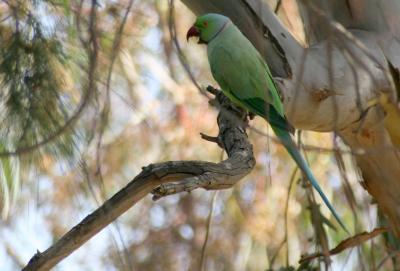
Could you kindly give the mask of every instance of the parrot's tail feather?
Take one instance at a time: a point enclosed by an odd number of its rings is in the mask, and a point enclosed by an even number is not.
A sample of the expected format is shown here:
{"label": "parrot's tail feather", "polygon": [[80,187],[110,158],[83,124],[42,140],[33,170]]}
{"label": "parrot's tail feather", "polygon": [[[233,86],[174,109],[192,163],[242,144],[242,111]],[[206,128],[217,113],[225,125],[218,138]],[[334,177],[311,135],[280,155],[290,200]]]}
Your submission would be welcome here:
{"label": "parrot's tail feather", "polygon": [[295,161],[298,166],[303,172],[312,185],[317,191],[326,205],[332,213],[335,218],[344,230],[348,233],[349,232],[337,213],[322,190],[313,174],[310,169],[307,163],[298,150],[289,132],[281,129],[272,127],[274,131],[291,156]]}

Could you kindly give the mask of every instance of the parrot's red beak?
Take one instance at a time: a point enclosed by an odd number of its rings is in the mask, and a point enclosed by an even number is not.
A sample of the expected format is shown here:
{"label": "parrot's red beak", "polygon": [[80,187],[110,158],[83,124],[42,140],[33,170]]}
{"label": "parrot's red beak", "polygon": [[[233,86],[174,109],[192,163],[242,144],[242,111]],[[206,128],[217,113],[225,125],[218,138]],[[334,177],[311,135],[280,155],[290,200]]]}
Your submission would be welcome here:
{"label": "parrot's red beak", "polygon": [[194,26],[192,26],[188,31],[186,36],[187,40],[188,41],[190,37],[199,37],[200,35],[200,33],[198,29]]}

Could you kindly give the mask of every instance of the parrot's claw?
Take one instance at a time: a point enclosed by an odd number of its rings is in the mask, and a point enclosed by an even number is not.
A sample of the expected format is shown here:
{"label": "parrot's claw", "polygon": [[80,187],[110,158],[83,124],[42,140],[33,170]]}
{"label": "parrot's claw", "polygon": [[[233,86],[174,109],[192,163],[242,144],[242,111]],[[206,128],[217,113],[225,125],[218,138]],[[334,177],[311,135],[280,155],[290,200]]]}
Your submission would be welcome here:
{"label": "parrot's claw", "polygon": [[248,117],[251,121],[252,120],[254,119],[256,115],[254,113],[250,112],[248,113]]}
{"label": "parrot's claw", "polygon": [[212,94],[216,96],[220,91],[212,86],[210,85],[208,86],[207,86],[206,90]]}

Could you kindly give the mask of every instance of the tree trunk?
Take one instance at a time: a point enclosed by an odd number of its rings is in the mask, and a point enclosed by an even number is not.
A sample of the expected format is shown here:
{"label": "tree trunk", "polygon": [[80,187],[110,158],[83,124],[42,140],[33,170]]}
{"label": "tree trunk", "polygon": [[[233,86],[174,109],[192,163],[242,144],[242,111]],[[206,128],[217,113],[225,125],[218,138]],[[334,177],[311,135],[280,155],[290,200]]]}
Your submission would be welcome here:
{"label": "tree trunk", "polygon": [[280,22],[270,8],[260,0],[242,0],[238,1],[222,0],[207,1],[199,0],[181,0],[196,14],[215,12],[229,16],[260,52],[268,63],[282,94],[286,113],[289,120],[296,128],[324,132],[336,132],[353,151],[363,179],[364,187],[374,198],[388,219],[394,233],[400,237],[400,157],[396,146],[400,144],[400,113],[397,105],[399,88],[400,48],[400,2],[396,0],[334,0],[298,1],[299,9],[304,25],[306,40],[310,43],[308,48],[303,48]]}

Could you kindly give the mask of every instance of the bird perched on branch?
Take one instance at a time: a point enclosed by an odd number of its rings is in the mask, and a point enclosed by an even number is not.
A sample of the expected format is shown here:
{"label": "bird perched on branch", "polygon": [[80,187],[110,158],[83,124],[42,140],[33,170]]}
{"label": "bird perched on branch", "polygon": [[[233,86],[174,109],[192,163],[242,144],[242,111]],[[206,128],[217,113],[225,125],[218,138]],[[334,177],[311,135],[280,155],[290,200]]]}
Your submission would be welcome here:
{"label": "bird perched on branch", "polygon": [[228,17],[218,14],[209,13],[197,18],[194,24],[187,32],[187,41],[191,37],[199,37],[198,43],[207,45],[208,58],[212,74],[214,78],[219,84],[223,92],[231,101],[252,113],[262,117],[270,124],[276,135],[299,167],[319,194],[336,219],[346,232],[348,232],[344,224],[331,204],[323,192],[312,172],[297,148],[291,136],[294,130],[285,117],[282,103],[268,66],[262,57],[251,43],[232,22]]}

